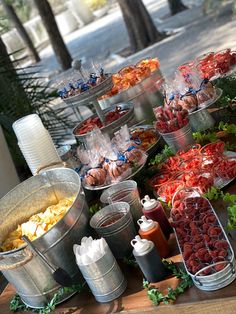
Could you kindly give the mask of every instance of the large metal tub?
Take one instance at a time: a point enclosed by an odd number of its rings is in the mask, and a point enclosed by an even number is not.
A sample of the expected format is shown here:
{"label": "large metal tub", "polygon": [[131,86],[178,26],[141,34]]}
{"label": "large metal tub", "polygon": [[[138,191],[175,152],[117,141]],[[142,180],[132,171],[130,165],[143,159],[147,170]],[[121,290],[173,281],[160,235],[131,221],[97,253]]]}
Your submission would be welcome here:
{"label": "large metal tub", "polygon": [[[88,209],[78,174],[72,170],[67,168],[57,168],[45,172],[39,175],[34,176],[20,184],[0,200],[0,244],[4,239],[8,233],[16,228],[18,224],[28,220],[34,214],[66,197],[77,196],[72,206],[62,219],[56,224],[45,234],[33,241],[35,246],[46,256],[51,263],[66,270],[74,280],[75,283],[82,282],[82,276],[76,264],[73,252],[73,244],[80,242],[82,237],[90,234],[89,223]],[[40,259],[25,246],[18,249],[6,252],[0,252],[0,268],[7,279],[14,286],[24,302],[29,306],[37,308],[42,307],[51,300],[54,294],[61,287],[53,279],[51,272],[42,260]],[[64,295],[62,300],[68,297],[68,295]]]}
{"label": "large metal tub", "polygon": [[161,91],[163,83],[164,83],[164,79],[160,70],[156,70],[150,76],[134,86],[111,97],[104,99],[98,101],[102,109],[106,109],[111,107],[113,105],[123,102],[132,102],[134,105],[134,112],[137,122],[143,122],[150,123],[156,119],[153,112],[153,108],[159,106],[163,104],[163,96]]}

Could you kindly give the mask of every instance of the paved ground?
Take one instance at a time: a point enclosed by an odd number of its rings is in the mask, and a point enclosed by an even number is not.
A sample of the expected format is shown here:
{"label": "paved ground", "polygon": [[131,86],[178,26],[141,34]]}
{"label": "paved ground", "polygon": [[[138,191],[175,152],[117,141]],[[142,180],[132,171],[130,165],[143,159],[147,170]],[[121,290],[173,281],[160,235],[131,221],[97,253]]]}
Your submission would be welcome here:
{"label": "paved ground", "polygon": [[[81,58],[87,62],[87,66],[91,65],[91,60],[96,64],[101,64],[105,65],[107,69],[113,69],[111,68],[122,60],[123,59],[113,55],[118,53],[123,49],[129,46],[129,42],[127,33],[118,4],[112,8],[111,13],[100,19],[66,36],[65,41],[73,58]],[[144,2],[152,16],[159,30],[168,29],[191,22],[193,12],[188,12],[191,14],[186,14],[185,16],[186,22],[180,21],[178,16],[163,20],[163,18],[169,15],[168,5],[166,0],[161,0],[157,1],[153,0],[144,0]],[[59,68],[51,47],[48,47],[40,53],[42,60],[40,64],[42,67],[42,72],[48,77],[54,81],[55,77],[59,80],[58,74]],[[199,4],[200,0],[196,1],[184,1],[189,4],[194,3]]]}

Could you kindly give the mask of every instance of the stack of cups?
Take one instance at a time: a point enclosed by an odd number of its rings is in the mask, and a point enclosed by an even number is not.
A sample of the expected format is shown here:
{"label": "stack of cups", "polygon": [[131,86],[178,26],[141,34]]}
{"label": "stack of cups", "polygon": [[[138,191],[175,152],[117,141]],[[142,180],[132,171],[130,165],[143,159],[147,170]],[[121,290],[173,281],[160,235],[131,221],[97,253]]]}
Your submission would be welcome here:
{"label": "stack of cups", "polygon": [[61,163],[61,160],[54,145],[51,137],[48,132],[44,127],[40,118],[37,114],[32,114],[22,118],[18,120],[13,123],[13,129],[15,133],[18,140],[18,144],[23,155],[33,175],[36,175],[39,169],[49,166],[56,163]]}

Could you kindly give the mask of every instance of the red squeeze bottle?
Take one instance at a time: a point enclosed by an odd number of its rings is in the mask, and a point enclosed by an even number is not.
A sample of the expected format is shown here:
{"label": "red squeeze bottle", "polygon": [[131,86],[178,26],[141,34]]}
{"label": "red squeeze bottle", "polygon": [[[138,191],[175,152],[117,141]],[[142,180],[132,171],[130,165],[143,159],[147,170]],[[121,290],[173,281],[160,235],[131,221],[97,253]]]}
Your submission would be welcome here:
{"label": "red squeeze bottle", "polygon": [[142,216],[137,222],[140,228],[139,230],[139,234],[142,239],[146,239],[153,242],[161,258],[166,258],[169,254],[169,247],[166,239],[162,232],[161,228],[158,222],[156,222],[150,219],[148,219],[144,216]]}
{"label": "red squeeze bottle", "polygon": [[157,200],[155,199],[151,199],[147,194],[141,201],[141,203],[143,207],[142,211],[144,215],[148,218],[153,220],[159,223],[163,233],[168,241],[170,235],[173,231],[172,227],[171,226],[165,213],[161,203]]}

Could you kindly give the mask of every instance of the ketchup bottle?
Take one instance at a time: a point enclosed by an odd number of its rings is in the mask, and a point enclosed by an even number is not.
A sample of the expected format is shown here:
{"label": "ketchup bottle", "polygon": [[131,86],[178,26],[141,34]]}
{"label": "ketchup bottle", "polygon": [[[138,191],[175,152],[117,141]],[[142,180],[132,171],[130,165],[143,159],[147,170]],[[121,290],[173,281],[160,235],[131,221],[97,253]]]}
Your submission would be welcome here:
{"label": "ketchup bottle", "polygon": [[155,221],[159,223],[163,233],[168,241],[170,235],[173,231],[173,230],[168,220],[161,203],[157,200],[155,199],[151,199],[147,194],[141,201],[141,203],[143,207],[143,213],[146,217]]}
{"label": "ketchup bottle", "polygon": [[166,258],[169,254],[169,247],[166,239],[162,232],[161,228],[158,222],[156,222],[150,219],[148,219],[144,216],[142,216],[137,222],[140,228],[139,230],[139,234],[142,239],[146,239],[153,242],[161,258]]}

